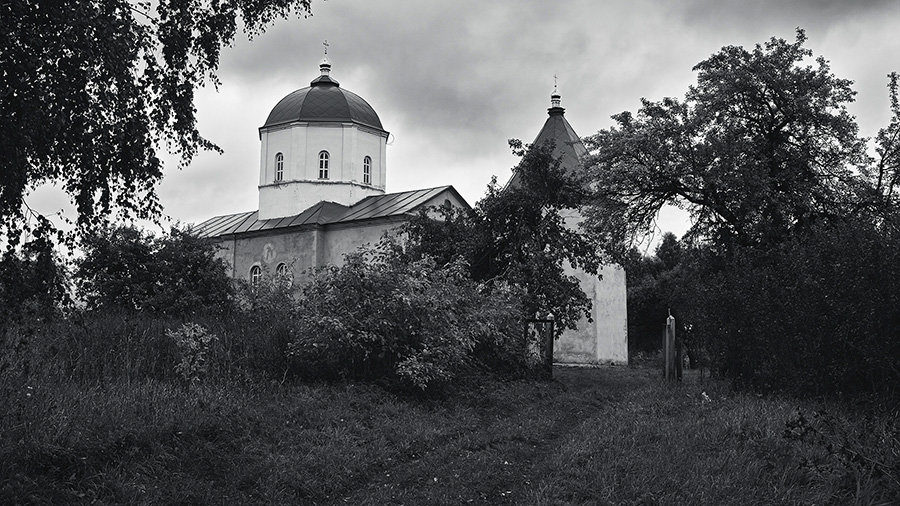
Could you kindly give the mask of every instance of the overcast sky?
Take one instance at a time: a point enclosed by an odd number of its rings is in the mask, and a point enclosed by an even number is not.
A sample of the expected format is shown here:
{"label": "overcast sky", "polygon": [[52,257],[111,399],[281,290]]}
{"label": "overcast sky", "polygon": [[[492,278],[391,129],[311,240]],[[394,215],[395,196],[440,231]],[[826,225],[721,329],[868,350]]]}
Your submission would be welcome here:
{"label": "overcast sky", "polygon": [[[249,42],[243,35],[222,54],[219,91],[201,90],[197,102],[200,132],[225,150],[224,155],[205,153],[183,172],[170,166],[159,191],[166,213],[176,220],[194,224],[216,215],[256,209],[259,162],[258,130],[274,105],[286,94],[306,86],[318,75],[324,39],[328,39],[332,74],[342,86],[369,101],[392,136],[387,155],[387,192],[453,184],[472,205],[481,197],[492,175],[505,182],[516,159],[509,154],[507,138],[532,141],[545,121],[554,74],[559,75],[559,88],[567,118],[579,135],[586,136],[611,125],[610,115],[639,107],[640,98],[682,97],[696,76],[691,67],[725,45],[751,46],[772,36],[793,40],[796,26],[807,30],[807,46],[830,61],[835,75],[854,80],[858,100],[852,107],[864,135],[872,135],[889,120],[886,73],[900,68],[900,1],[751,1],[697,0],[693,1],[471,0],[428,2],[417,0],[313,0],[312,18],[280,20],[264,34]],[[671,217],[659,225],[682,233],[686,225]]]}

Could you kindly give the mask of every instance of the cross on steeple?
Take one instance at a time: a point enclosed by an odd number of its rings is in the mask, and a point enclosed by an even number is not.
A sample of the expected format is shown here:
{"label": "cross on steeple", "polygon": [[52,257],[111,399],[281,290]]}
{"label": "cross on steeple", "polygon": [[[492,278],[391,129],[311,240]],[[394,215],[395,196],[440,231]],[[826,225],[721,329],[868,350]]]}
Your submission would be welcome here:
{"label": "cross on steeple", "polygon": [[326,38],[323,42],[324,50],[324,55],[327,57],[328,50],[329,44]]}
{"label": "cross on steeple", "polygon": [[560,96],[558,90],[558,77],[556,73],[554,73],[554,87],[553,91],[551,95],[551,108],[560,108]]}

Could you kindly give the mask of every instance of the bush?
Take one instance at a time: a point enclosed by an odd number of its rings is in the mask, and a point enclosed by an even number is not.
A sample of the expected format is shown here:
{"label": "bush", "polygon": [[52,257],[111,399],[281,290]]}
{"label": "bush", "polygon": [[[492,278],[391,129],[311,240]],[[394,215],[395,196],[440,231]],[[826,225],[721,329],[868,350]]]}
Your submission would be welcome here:
{"label": "bush", "polygon": [[484,365],[499,357],[525,359],[520,324],[513,308],[517,307],[511,293],[481,293],[467,274],[466,266],[459,260],[439,269],[430,257],[411,262],[401,261],[394,244],[383,243],[380,250],[347,255],[344,266],[326,268],[317,272],[303,289],[298,304],[296,338],[289,344],[289,354],[305,377],[335,377],[378,380],[423,390],[447,384],[462,372],[478,365]]}
{"label": "bush", "polygon": [[855,396],[874,393],[896,395],[900,390],[900,371],[895,364],[900,352],[900,248],[900,237],[877,229],[872,224],[847,223],[828,227],[822,226],[769,250],[749,248],[738,249],[727,258],[697,260],[691,267],[691,275],[684,276],[682,313],[690,324],[691,334],[706,341],[716,368],[739,385],[762,391],[789,391],[806,394]]}
{"label": "bush", "polygon": [[153,313],[179,316],[216,311],[224,312],[233,309],[232,281],[227,277],[225,264],[215,256],[215,249],[206,241],[191,234],[189,230],[174,228],[160,237],[153,237],[136,228],[124,226],[102,230],[83,239],[85,255],[78,263],[75,278],[82,298],[89,309],[141,310]]}
{"label": "bush", "polygon": [[209,366],[210,356],[213,352],[212,348],[217,344],[218,338],[202,326],[194,323],[187,323],[175,330],[167,330],[165,335],[174,341],[178,352],[179,361],[175,366],[175,370],[187,383],[197,383],[209,373]]}

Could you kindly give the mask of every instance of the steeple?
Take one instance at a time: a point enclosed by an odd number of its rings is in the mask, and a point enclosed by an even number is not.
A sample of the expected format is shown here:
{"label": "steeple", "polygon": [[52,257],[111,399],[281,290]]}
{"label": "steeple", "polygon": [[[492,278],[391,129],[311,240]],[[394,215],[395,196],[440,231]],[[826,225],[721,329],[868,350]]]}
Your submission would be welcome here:
{"label": "steeple", "polygon": [[[542,128],[531,145],[539,146],[550,140],[554,146],[554,156],[561,157],[561,166],[568,171],[578,170],[581,159],[587,152],[586,148],[564,115],[565,110],[561,105],[561,97],[558,91],[558,87],[555,83],[551,97],[551,106],[548,110],[548,116]],[[519,183],[519,175],[516,171],[505,187],[516,187]]]}

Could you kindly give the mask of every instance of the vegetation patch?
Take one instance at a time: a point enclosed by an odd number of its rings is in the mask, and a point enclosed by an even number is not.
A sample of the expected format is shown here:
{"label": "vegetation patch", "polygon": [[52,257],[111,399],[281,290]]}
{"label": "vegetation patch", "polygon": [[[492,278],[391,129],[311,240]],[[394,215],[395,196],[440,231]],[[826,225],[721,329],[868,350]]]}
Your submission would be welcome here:
{"label": "vegetation patch", "polygon": [[[377,386],[361,384],[281,384],[271,381],[192,386],[154,380],[92,387],[68,383],[36,384],[13,390],[5,383],[2,402],[10,408],[0,414],[0,503],[165,503],[182,502],[353,503],[358,504],[415,503],[542,504],[571,503],[807,503],[888,502],[897,496],[898,413],[870,413],[865,418],[838,406],[765,398],[732,392],[725,383],[688,377],[683,385],[665,385],[655,369],[608,369],[556,369],[554,382],[488,381],[461,385],[458,392],[442,399],[420,400],[400,397]],[[799,435],[798,416],[827,408],[830,427],[813,421],[825,440]],[[841,440],[861,459],[849,462],[832,443]]]}

